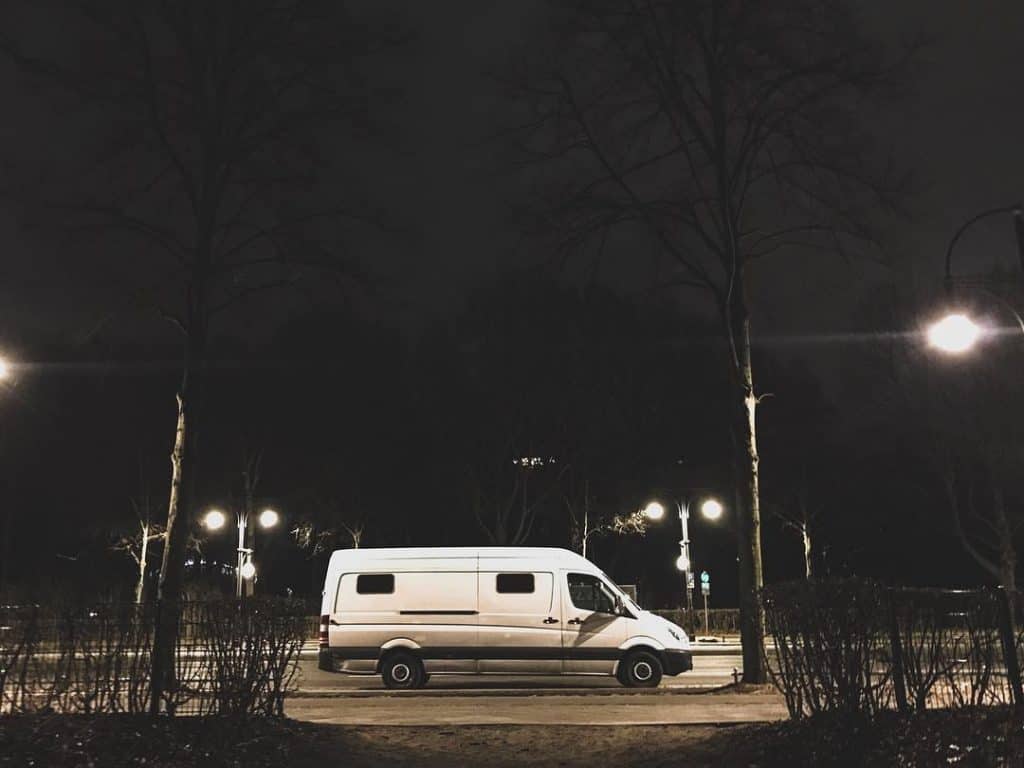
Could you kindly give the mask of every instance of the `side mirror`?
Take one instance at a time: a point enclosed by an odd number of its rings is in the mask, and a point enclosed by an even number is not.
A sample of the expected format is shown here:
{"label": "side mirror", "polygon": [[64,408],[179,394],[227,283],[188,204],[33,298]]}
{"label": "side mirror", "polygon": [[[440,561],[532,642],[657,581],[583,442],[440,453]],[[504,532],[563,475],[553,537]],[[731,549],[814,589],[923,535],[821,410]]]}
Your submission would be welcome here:
{"label": "side mirror", "polygon": [[625,607],[624,602],[620,596],[616,595],[614,599],[614,610],[615,614],[621,616],[626,615],[626,611]]}

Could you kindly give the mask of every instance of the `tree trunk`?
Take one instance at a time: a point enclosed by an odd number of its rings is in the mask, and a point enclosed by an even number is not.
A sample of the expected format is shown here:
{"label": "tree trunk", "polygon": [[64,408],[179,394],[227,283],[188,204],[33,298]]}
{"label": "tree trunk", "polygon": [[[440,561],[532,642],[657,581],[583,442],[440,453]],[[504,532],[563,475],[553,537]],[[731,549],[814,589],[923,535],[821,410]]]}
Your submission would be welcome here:
{"label": "tree trunk", "polygon": [[805,521],[801,530],[802,534],[805,565],[805,579],[812,579],[812,542],[808,524]]}
{"label": "tree trunk", "polygon": [[743,682],[761,684],[766,682],[763,653],[764,641],[764,625],[760,594],[763,584],[760,527],[759,484],[759,458],[756,439],[756,413],[757,401],[754,390],[751,357],[749,320],[742,299],[736,299],[733,330],[735,341],[735,351],[738,365],[740,401],[735,420],[735,455],[738,505],[737,543],[739,556],[740,624],[743,660]]}
{"label": "tree trunk", "polygon": [[206,337],[205,325],[196,323],[186,344],[186,353],[181,387],[177,396],[178,410],[174,445],[171,455],[171,478],[164,548],[158,587],[157,611],[151,663],[151,714],[159,714],[162,699],[176,691],[175,656],[184,585],[184,565],[190,531],[197,462],[197,416]]}
{"label": "tree trunk", "polygon": [[142,539],[140,547],[139,565],[139,574],[136,588],[135,601],[137,605],[143,602],[145,586],[145,580],[147,565],[148,546],[150,525],[147,512],[147,521],[140,526],[142,531]]}
{"label": "tree trunk", "polygon": [[1012,608],[1011,615],[1011,621],[1015,633],[1019,617],[1020,609],[1016,586],[1016,555],[1013,543],[1013,530],[1006,515],[1004,494],[1001,487],[994,487],[993,492],[993,516],[996,527],[999,533],[999,579],[1002,586],[1006,591]]}

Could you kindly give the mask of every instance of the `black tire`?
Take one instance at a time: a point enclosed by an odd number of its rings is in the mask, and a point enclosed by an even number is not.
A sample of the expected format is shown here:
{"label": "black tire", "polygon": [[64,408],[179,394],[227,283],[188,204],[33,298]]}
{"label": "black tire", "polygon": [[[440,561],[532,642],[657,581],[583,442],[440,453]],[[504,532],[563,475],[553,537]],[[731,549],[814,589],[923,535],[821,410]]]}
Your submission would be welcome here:
{"label": "black tire", "polygon": [[403,651],[397,651],[386,656],[381,663],[381,673],[383,682],[386,688],[397,690],[410,690],[422,687],[426,677],[422,664],[413,654]]}
{"label": "black tire", "polygon": [[637,650],[629,653],[620,663],[620,667],[617,676],[626,687],[646,688],[653,688],[658,686],[663,676],[663,666],[657,655],[647,650]]}
{"label": "black tire", "polygon": [[615,676],[618,682],[623,686],[628,686],[629,684],[624,674],[627,667],[626,666],[625,659],[621,659],[615,671]]}

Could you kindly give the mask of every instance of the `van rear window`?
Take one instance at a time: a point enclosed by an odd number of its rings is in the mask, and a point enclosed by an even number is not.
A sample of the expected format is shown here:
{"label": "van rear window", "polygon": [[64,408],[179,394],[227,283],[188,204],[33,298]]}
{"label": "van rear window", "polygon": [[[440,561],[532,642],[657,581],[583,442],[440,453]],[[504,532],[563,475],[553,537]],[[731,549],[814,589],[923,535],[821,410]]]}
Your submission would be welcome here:
{"label": "van rear window", "polygon": [[534,592],[535,588],[534,574],[530,573],[505,573],[496,575],[496,591],[503,594],[510,593],[517,593],[521,594]]}
{"label": "van rear window", "polygon": [[358,594],[390,594],[394,592],[394,574],[362,574],[357,576],[356,590]]}

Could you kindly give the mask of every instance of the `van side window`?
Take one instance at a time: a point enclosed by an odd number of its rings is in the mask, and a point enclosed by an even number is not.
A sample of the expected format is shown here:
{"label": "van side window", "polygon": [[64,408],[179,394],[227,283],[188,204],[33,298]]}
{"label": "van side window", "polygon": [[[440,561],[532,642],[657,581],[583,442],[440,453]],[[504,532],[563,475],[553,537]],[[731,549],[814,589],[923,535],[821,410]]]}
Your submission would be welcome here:
{"label": "van side window", "polygon": [[585,574],[569,573],[567,575],[570,598],[574,606],[578,609],[604,613],[614,613],[614,603],[603,587],[600,579],[593,575]]}
{"label": "van side window", "polygon": [[534,574],[530,573],[502,573],[496,575],[496,592],[503,594],[511,593],[522,594],[532,594],[535,590],[535,585]]}
{"label": "van side window", "polygon": [[358,594],[390,594],[394,592],[394,582],[395,578],[393,574],[362,574],[357,576],[356,590]]}

